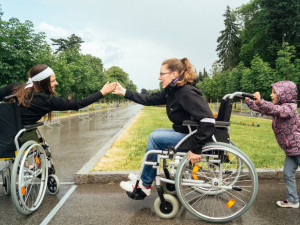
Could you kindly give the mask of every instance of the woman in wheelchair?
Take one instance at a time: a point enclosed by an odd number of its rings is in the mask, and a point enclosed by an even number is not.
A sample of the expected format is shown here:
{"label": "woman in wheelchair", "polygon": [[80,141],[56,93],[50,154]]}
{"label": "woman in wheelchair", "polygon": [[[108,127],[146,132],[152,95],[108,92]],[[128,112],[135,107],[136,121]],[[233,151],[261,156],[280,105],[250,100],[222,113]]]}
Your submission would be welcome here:
{"label": "woman in wheelchair", "polygon": [[[135,93],[129,90],[124,89],[119,83],[113,93],[125,96],[126,98],[143,105],[166,105],[166,110],[168,117],[173,124],[173,129],[156,129],[150,134],[147,145],[146,152],[150,150],[164,150],[176,145],[182,138],[186,136],[188,132],[188,128],[182,125],[184,120],[193,120],[201,122],[196,134],[193,138],[192,143],[192,148],[188,156],[193,164],[200,161],[202,148],[206,143],[212,140],[212,136],[215,130],[215,121],[207,102],[202,95],[202,91],[195,86],[196,74],[190,62],[187,58],[180,59],[174,58],[163,61],[160,70],[159,79],[162,85],[163,91],[151,94],[145,93]],[[143,172],[141,176],[141,181],[139,187],[145,195],[150,195],[151,187],[156,175],[156,170],[150,165],[145,165]],[[119,186],[128,192],[132,192],[135,187],[137,177],[131,173],[127,182],[122,181]],[[157,154],[152,154],[148,160],[157,161]]]}
{"label": "woman in wheelchair", "polygon": [[48,119],[51,120],[51,111],[77,110],[81,108],[85,107],[93,103],[112,91],[115,87],[116,84],[107,82],[101,90],[85,98],[79,100],[73,99],[69,99],[57,97],[55,92],[55,88],[58,84],[54,71],[46,65],[42,64],[39,64],[34,66],[29,70],[28,75],[29,76],[27,84],[15,83],[10,84],[0,89],[0,101],[2,101],[5,96],[14,95],[18,100],[20,107],[20,111],[22,123],[24,125],[34,124],[47,114],[48,114]]}
{"label": "woman in wheelchair", "polygon": [[[48,114],[48,120],[51,120],[51,111],[73,110],[77,110],[86,106],[100,99],[106,94],[110,93],[115,87],[117,83],[106,83],[101,90],[88,97],[78,100],[70,100],[60,97],[56,97],[55,88],[58,84],[56,80],[55,74],[51,68],[46,65],[40,64],[31,68],[28,73],[29,76],[27,84],[14,83],[6,86],[0,89],[0,160],[5,160],[4,168],[0,168],[0,175],[2,174],[4,190],[6,195],[11,194],[13,202],[18,211],[23,215],[28,215],[35,211],[41,204],[46,191],[51,195],[56,195],[59,191],[60,184],[58,179],[55,174],[54,166],[52,162],[50,150],[46,141],[42,136],[38,129],[44,123],[37,123],[42,117]],[[1,103],[3,100],[7,103]],[[12,166],[12,172],[9,171]]]}

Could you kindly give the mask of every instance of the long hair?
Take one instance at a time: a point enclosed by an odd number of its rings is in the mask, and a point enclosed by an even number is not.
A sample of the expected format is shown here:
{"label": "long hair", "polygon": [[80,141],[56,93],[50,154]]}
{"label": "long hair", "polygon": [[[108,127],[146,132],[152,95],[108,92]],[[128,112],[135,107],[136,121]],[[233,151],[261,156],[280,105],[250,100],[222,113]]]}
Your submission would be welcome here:
{"label": "long hair", "polygon": [[170,69],[172,72],[177,71],[179,75],[180,78],[176,83],[177,86],[183,86],[187,84],[192,84],[194,83],[197,76],[195,70],[194,72],[193,67],[189,60],[186,58],[180,59],[182,60],[175,58],[170,58],[172,59],[168,59],[163,62],[162,65],[167,65],[168,69]]}
{"label": "long hair", "polygon": [[[53,91],[51,87],[50,76],[45,79],[40,81],[34,82],[33,81],[33,86],[25,89],[26,84],[21,84],[23,85],[18,86],[13,90],[13,94],[17,97],[19,104],[25,107],[29,107],[35,93],[43,93],[50,96],[54,96],[56,95],[55,91]],[[34,66],[28,71],[28,77],[31,78],[48,68],[48,66],[44,64],[38,64]],[[48,120],[51,120],[52,116],[52,112],[48,112]]]}

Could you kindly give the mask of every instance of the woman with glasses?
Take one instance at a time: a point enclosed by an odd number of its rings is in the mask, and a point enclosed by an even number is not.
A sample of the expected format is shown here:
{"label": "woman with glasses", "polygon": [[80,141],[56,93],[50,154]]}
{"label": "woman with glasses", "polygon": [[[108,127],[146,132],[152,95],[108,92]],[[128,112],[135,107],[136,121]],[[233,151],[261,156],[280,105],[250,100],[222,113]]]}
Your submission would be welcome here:
{"label": "woman with glasses", "polygon": [[[187,58],[180,59],[174,58],[163,61],[161,66],[159,79],[162,85],[163,91],[151,94],[146,93],[140,94],[125,89],[118,83],[113,93],[121,95],[130,100],[143,105],[166,105],[166,110],[168,117],[173,124],[173,129],[156,129],[150,134],[147,145],[146,152],[150,150],[164,150],[171,146],[175,146],[183,137],[187,135],[188,131],[187,127],[182,125],[184,120],[193,120],[201,122],[196,134],[193,138],[192,143],[192,148],[188,156],[192,163],[200,162],[202,149],[205,143],[210,141],[215,129],[215,121],[207,102],[203,97],[201,90],[195,86],[196,74],[190,62]],[[152,183],[156,175],[156,169],[153,169],[151,165],[145,165],[141,178],[142,181],[139,187],[145,195],[150,195]],[[121,188],[129,192],[133,192],[137,177],[133,174],[129,174],[129,181],[120,183]],[[148,160],[157,161],[157,154],[152,154]]]}

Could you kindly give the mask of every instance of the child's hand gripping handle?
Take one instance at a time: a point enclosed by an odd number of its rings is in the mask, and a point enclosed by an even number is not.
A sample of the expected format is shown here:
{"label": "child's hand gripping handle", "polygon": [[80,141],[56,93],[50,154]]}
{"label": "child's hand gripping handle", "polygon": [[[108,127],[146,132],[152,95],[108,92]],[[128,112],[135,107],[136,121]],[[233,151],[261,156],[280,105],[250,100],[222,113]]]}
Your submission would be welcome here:
{"label": "child's hand gripping handle", "polygon": [[247,97],[251,99],[255,99],[253,95],[253,94],[243,92],[242,95],[243,97]]}

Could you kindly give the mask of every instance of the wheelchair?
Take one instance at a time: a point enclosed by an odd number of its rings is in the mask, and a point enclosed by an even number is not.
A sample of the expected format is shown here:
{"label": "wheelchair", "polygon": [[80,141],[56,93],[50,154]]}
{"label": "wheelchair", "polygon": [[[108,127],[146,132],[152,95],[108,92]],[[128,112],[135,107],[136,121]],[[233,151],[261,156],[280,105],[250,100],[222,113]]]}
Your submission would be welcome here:
{"label": "wheelchair", "polygon": [[[35,124],[22,126],[20,112],[17,100],[14,96],[5,97],[5,102],[0,102],[0,159],[2,163],[0,167],[0,173],[2,177],[4,192],[7,196],[11,195],[13,203],[17,210],[23,215],[29,215],[39,208],[47,191],[51,195],[55,195],[59,192],[60,186],[59,180],[55,174],[54,166],[51,157],[50,148],[38,129],[38,127],[43,125],[43,123],[39,122]],[[14,97],[15,102],[7,102]]]}
{"label": "wheelchair", "polygon": [[[227,222],[236,219],[247,211],[253,203],[256,197],[258,190],[258,178],[256,170],[249,157],[232,142],[229,137],[229,129],[233,98],[237,97],[242,98],[247,97],[254,98],[251,94],[240,92],[236,92],[225,96],[222,100],[216,121],[216,130],[213,136],[213,142],[207,143],[203,148],[201,161],[193,165],[187,157],[187,153],[181,149],[188,149],[191,144],[191,138],[197,131],[195,128],[200,124],[195,121],[184,121],[183,125],[188,127],[189,133],[174,147],[164,150],[150,150],[145,154],[133,192],[127,192],[128,197],[137,200],[145,199],[146,195],[137,187],[145,164],[150,165],[157,170],[155,182],[158,196],[154,202],[154,210],[158,216],[165,219],[169,219],[175,217],[180,207],[180,203],[189,212],[198,218],[208,222]],[[157,154],[157,162],[147,161],[149,154]],[[161,175],[161,167],[164,171]]]}

